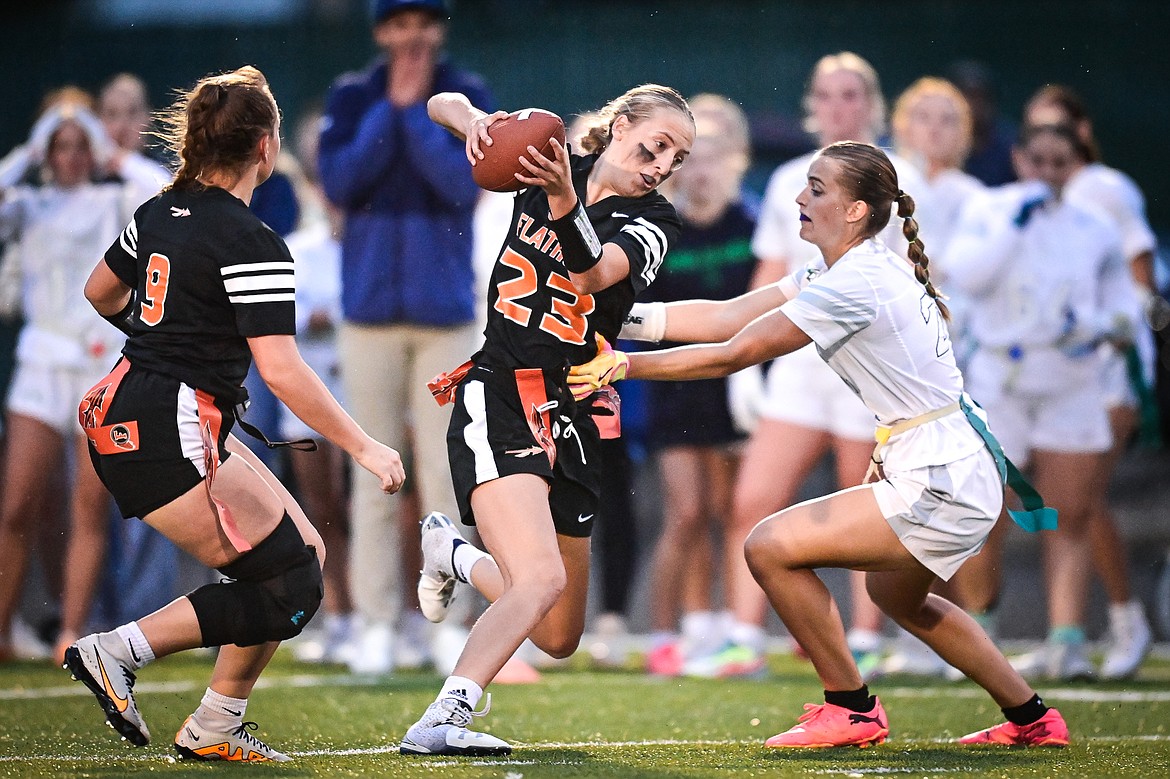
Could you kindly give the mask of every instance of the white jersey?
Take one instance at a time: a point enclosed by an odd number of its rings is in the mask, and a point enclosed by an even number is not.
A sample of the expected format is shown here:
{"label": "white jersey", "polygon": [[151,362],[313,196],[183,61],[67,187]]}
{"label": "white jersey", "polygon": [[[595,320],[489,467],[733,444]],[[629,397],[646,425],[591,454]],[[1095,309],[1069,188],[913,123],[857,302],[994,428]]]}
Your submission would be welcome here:
{"label": "white jersey", "polygon": [[979,180],[959,169],[947,169],[925,183],[925,197],[930,207],[919,220],[921,236],[929,236],[929,243],[924,242],[927,254],[931,260],[930,267],[932,278],[940,286],[945,283],[947,247],[955,234],[964,204],[973,196],[986,191],[987,187]]}
{"label": "white jersey", "polygon": [[1102,214],[1081,208],[1066,200],[1049,202],[1035,211],[1022,230],[1013,223],[1023,203],[1045,190],[1032,181],[999,187],[969,202],[949,253],[950,285],[969,297],[968,333],[975,346],[970,365],[980,364],[979,391],[982,395],[995,388],[1041,398],[1101,381],[1101,365],[1095,351],[1103,336],[1129,317],[1133,296],[1133,280],[1123,256],[1118,232]]}
{"label": "white jersey", "polygon": [[102,318],[84,298],[83,289],[94,266],[131,217],[141,198],[141,191],[114,183],[87,183],[73,188],[17,186],[6,190],[0,209],[0,240],[12,241],[21,284],[21,306],[25,320],[17,355],[23,361],[47,365],[80,366],[93,357],[113,358],[125,337]]}
{"label": "white jersey", "polygon": [[1125,258],[1131,259],[1145,252],[1155,252],[1157,243],[1156,238],[1146,218],[1144,197],[1134,181],[1123,173],[1098,162],[1085,165],[1067,182],[1063,194],[1066,199],[1089,209],[1100,209],[1109,215],[1121,233],[1122,248]]}
{"label": "white jersey", "polygon": [[[799,208],[794,200],[807,184],[808,169],[817,152],[811,152],[780,165],[772,174],[767,185],[752,243],[753,254],[765,261],[784,260],[786,272],[820,261],[820,250],[800,237]],[[794,387],[831,387],[838,393],[835,409],[849,409],[854,402],[849,392],[831,376],[823,361],[808,347],[772,364],[768,373],[763,415],[769,417],[777,415],[802,426],[833,430],[835,425],[842,430],[860,429],[867,412],[859,403],[855,406],[856,419],[821,420],[817,423],[810,422],[807,413],[798,414],[799,420],[791,417]],[[887,152],[897,172],[901,188],[915,198],[917,207],[927,202],[925,180],[913,165],[894,154]],[[894,217],[880,235],[895,252],[905,256],[908,245],[901,233],[901,220]]]}
{"label": "white jersey", "polygon": [[[1085,165],[1066,184],[1063,197],[1088,209],[1094,209],[1108,215],[1120,232],[1124,257],[1129,260],[1147,252],[1156,252],[1157,240],[1146,218],[1144,197],[1134,181],[1120,171],[1098,162]],[[1140,356],[1146,385],[1153,386],[1156,358],[1156,348],[1153,335],[1145,321],[1141,297],[1135,283],[1131,304],[1136,346]],[[1102,357],[1106,362],[1107,384],[1106,390],[1112,401],[1121,402],[1132,400],[1123,358],[1112,346],[1103,346]]]}
{"label": "white jersey", "polygon": [[[829,268],[821,259],[781,280],[781,288],[790,299],[780,309],[811,338],[821,357],[861,399],[880,424],[890,424],[943,408],[957,401],[963,392],[963,378],[956,365],[948,331],[935,302],[915,278],[911,266],[877,240],[869,240],[847,252]],[[884,454],[886,473],[951,463],[976,452],[985,445],[962,413],[956,413],[914,428],[892,439]]]}

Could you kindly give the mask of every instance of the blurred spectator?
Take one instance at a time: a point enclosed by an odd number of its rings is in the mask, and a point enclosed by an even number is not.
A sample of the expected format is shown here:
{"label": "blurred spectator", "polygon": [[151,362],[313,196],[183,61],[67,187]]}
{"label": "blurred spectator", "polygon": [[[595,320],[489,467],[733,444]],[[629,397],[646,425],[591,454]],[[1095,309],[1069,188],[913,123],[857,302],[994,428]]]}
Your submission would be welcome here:
{"label": "blurred spectator", "polygon": [[[866,472],[873,446],[874,416],[810,346],[794,353],[770,366],[764,390],[751,386],[751,368],[731,377],[732,407],[742,428],[752,430],[736,479],[731,546],[741,548],[750,530],[762,519],[794,503],[810,474],[827,453],[833,452],[838,486],[857,486]],[[877,74],[868,62],[850,51],[822,57],[815,65],[803,101],[806,130],[815,136],[819,147],[845,139],[872,143],[884,132],[886,109]],[[770,177],[751,247],[758,260],[752,287],[768,285],[820,256],[817,248],[799,237],[799,210],[794,198],[805,188],[812,152],[781,165]],[[740,553],[728,558],[725,582],[734,616],[727,644],[719,653],[688,663],[689,672],[715,676],[759,671],[763,666],[765,599]],[[850,645],[866,677],[876,669],[881,649],[881,613],[867,596],[862,573],[850,574],[852,609]],[[891,153],[901,188],[914,197],[923,223],[927,223],[930,207],[923,178],[911,164]],[[893,220],[881,237],[894,251],[905,253],[907,244],[900,234],[900,220]],[[922,236],[929,246],[930,238],[924,229]]]}
{"label": "blurred spectator", "polygon": [[[143,522],[124,519],[111,505],[112,517],[110,555],[106,565],[108,579],[117,595],[112,621],[120,623],[162,607],[179,594],[180,550],[160,533]],[[145,83],[136,75],[124,72],[109,78],[98,92],[97,112],[107,133],[117,148],[111,156],[110,175],[116,178],[113,170],[132,170],[141,178],[154,180],[158,190],[170,183],[173,174],[168,168],[146,154],[146,135],[151,129],[150,107]]]}
{"label": "blurred spectator", "polygon": [[[1096,210],[1085,209],[1065,195],[1081,144],[1067,124],[1024,128],[1014,157],[1021,182],[997,188],[969,200],[946,259],[951,286],[970,298],[969,326],[976,348],[965,374],[967,392],[982,405],[1007,457],[1022,468],[1029,465],[1033,482],[1047,504],[1059,512],[1059,529],[1042,534],[1049,631],[1045,647],[1012,662],[1023,675],[1064,679],[1091,678],[1095,670],[1087,655],[1084,625],[1090,558],[1088,528],[1099,472],[1112,441],[1097,349],[1104,341],[1130,342],[1132,285],[1116,226]],[[965,563],[953,581],[965,609],[986,615],[998,596],[1000,552],[1008,524],[1002,516],[982,552]]]}
{"label": "blurred spectator", "polygon": [[150,106],[145,83],[136,75],[123,72],[112,77],[104,84],[99,93],[97,112],[107,133],[117,147],[109,163],[110,171],[126,176],[131,169],[135,171],[135,177],[154,177],[158,190],[170,183],[173,174],[167,167],[147,154],[146,136],[151,126]]}
{"label": "blurred spectator", "polygon": [[[961,364],[967,349],[963,346],[962,325],[965,308],[963,296],[945,288],[947,248],[964,205],[970,198],[986,190],[982,182],[961,169],[972,143],[972,120],[968,104],[962,93],[950,82],[936,77],[922,77],[912,84],[896,99],[891,121],[895,148],[898,154],[915,165],[925,176],[925,196],[933,207],[920,227],[929,237],[930,274],[937,287],[948,292],[947,306],[951,317],[949,329],[957,360]],[[934,676],[948,672],[948,665],[922,641],[899,627],[894,651],[882,661],[881,672]]]}
{"label": "blurred spectator", "polygon": [[135,207],[157,190],[157,179],[134,166],[113,169],[123,180],[103,181],[117,151],[96,115],[71,92],[72,96],[54,103],[38,118],[27,143],[6,158],[0,177],[0,240],[12,241],[22,286],[21,307],[26,318],[17,345],[15,372],[8,396],[3,481],[5,487],[0,507],[0,654],[9,648],[9,628],[27,567],[31,528],[40,516],[54,486],[45,476],[64,459],[71,461],[70,527],[65,556],[61,627],[57,654],[84,633],[107,544],[110,503],[108,493],[88,464],[87,442],[77,423],[76,402],[115,362],[124,336],[89,307],[81,294],[95,256],[100,256],[128,221]]}
{"label": "blurred spectator", "polygon": [[[294,647],[294,655],[303,662],[346,662],[352,622],[348,558],[348,468],[345,453],[305,424],[281,404],[280,434],[285,441],[311,437],[319,446],[315,452],[293,451],[288,458],[295,490],[330,553],[324,567],[325,593],[317,628],[310,627]],[[293,141],[310,189],[300,194],[301,201],[321,202],[325,218],[312,221],[291,233],[285,241],[295,262],[296,288],[296,340],[301,356],[344,406],[335,333],[341,320],[340,238],[343,219],[340,210],[325,201],[315,176],[317,142],[320,130],[320,112],[308,114],[298,123]]]}
{"label": "blurred spectator", "polygon": [[1119,461],[1135,438],[1147,442],[1158,442],[1156,402],[1152,390],[1156,353],[1151,325],[1166,327],[1167,304],[1157,293],[1153,270],[1157,241],[1145,217],[1145,199],[1134,181],[1127,175],[1102,163],[1090,118],[1081,97],[1067,86],[1052,84],[1039,89],[1025,105],[1024,125],[1066,124],[1073,127],[1082,143],[1065,190],[1066,198],[1082,207],[1102,211],[1114,222],[1121,235],[1123,251],[1135,283],[1133,303],[1134,344],[1122,352],[1109,343],[1101,345],[1106,399],[1114,443],[1097,475],[1089,532],[1094,568],[1101,579],[1109,602],[1109,646],[1100,670],[1103,679],[1127,678],[1135,673],[1152,644],[1152,634],[1141,601],[1132,594],[1126,548],[1108,504],[1109,484]]}
{"label": "blurred spectator", "polygon": [[991,73],[984,63],[972,60],[961,60],[952,64],[948,71],[948,79],[961,91],[968,102],[972,116],[972,146],[963,169],[989,186],[997,186],[1014,181],[1016,176],[1012,161],[1012,146],[1016,136],[1016,129],[1013,123],[1001,114]]}
{"label": "blurred spectator", "polygon": [[[663,503],[663,521],[652,558],[650,580],[652,642],[647,657],[647,671],[657,675],[681,675],[687,657],[705,657],[722,647],[721,615],[712,608],[713,554],[712,530],[717,528],[719,541],[734,535],[723,530],[731,520],[732,494],[743,433],[735,427],[728,401],[728,384],[724,378],[681,382],[649,382],[647,386],[647,440],[656,460]],[[748,119],[736,104],[721,95],[701,94],[688,100],[696,123],[696,137],[687,162],[661,189],[674,205],[682,222],[681,236],[666,257],[655,283],[639,299],[647,302],[698,299],[729,299],[747,291],[755,264],[750,245],[756,220],[740,200],[742,180],[750,161]],[[727,557],[743,558],[742,545],[728,544]]]}
{"label": "blurred spectator", "polygon": [[[479,190],[472,181],[462,142],[427,117],[426,100],[440,91],[463,92],[476,105],[492,111],[495,102],[479,77],[454,67],[441,55],[447,28],[447,8],[443,0],[375,0],[372,4],[373,37],[383,55],[365,71],[339,76],[329,91],[320,142],[319,165],[324,192],[346,215],[342,243],[342,322],[339,334],[343,385],[351,413],[375,437],[401,450],[411,442],[410,478],[422,509],[458,516],[445,446],[450,409],[436,405],[426,382],[450,367],[451,356],[471,354],[482,340],[476,328],[476,282],[472,262],[472,221]],[[363,625],[350,666],[353,671],[379,673],[393,668],[394,624],[399,611],[403,553],[398,525],[418,522],[418,516],[402,516],[397,501],[387,501],[366,473],[353,469],[350,570],[354,605]],[[463,644],[449,633],[436,633],[435,664],[452,667]],[[442,627],[457,624],[459,619],[448,619]]]}

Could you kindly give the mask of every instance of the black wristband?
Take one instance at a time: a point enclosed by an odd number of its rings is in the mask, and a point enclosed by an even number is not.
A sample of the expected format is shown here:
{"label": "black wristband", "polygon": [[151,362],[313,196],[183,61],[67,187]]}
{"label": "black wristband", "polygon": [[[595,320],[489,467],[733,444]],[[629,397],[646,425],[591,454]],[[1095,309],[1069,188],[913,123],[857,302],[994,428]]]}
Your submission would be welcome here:
{"label": "black wristband", "polygon": [[137,301],[135,290],[131,290],[129,300],[123,308],[113,315],[103,315],[104,318],[119,330],[128,336],[132,335],[131,321],[135,305]]}
{"label": "black wristband", "polygon": [[549,222],[557,235],[561,250],[562,260],[568,270],[574,273],[585,273],[596,265],[600,261],[602,254],[602,246],[579,198],[576,205],[567,215]]}

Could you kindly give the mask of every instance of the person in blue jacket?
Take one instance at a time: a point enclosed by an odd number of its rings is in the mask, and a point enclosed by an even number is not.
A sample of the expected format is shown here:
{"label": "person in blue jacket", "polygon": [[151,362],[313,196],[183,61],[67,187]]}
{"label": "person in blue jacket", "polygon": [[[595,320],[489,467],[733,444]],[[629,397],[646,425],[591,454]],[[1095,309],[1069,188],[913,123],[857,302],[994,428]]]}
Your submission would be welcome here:
{"label": "person in blue jacket", "polygon": [[[494,99],[481,77],[453,66],[442,54],[448,15],[445,0],[372,0],[373,39],[383,54],[365,71],[340,75],[329,89],[320,138],[318,167],[326,197],[345,212],[342,246],[342,323],[338,338],[343,385],[350,413],[377,438],[412,454],[411,476],[420,507],[458,516],[444,441],[451,407],[439,408],[427,388],[428,380],[450,367],[452,356],[473,353],[482,339],[475,322],[476,292],[472,259],[472,218],[479,191],[473,182],[463,143],[427,117],[426,100],[438,92],[464,92],[476,105],[494,108]],[[353,468],[351,562],[353,601],[362,625],[349,667],[358,673],[383,673],[393,669],[394,627],[401,608],[402,553],[398,501],[386,502],[374,481]],[[418,517],[402,517],[401,522],[416,522]]]}

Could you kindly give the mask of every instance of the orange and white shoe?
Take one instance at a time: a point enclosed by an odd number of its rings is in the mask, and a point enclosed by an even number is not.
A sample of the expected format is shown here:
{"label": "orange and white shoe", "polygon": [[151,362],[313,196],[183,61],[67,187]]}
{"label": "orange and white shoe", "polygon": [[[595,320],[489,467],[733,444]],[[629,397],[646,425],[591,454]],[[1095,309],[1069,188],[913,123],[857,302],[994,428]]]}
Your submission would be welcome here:
{"label": "orange and white shoe", "polygon": [[887,716],[879,700],[875,697],[874,707],[867,713],[856,712],[833,704],[805,704],[805,713],[799,719],[798,724],[786,731],[767,739],[765,746],[771,748],[822,748],[848,746],[866,747],[884,742],[889,732]]}
{"label": "orange and white shoe", "polygon": [[258,728],[255,722],[244,722],[230,731],[224,732],[211,731],[198,724],[193,716],[189,716],[175,735],[174,748],[181,758],[202,761],[265,762],[290,762],[290,757],[275,750],[247,731]]}
{"label": "orange and white shoe", "polygon": [[1008,722],[961,737],[958,741],[964,744],[995,744],[1013,746],[1038,747],[1066,747],[1070,742],[1068,727],[1061,714],[1055,708],[1049,708],[1043,717],[1028,725],[1018,725]]}

